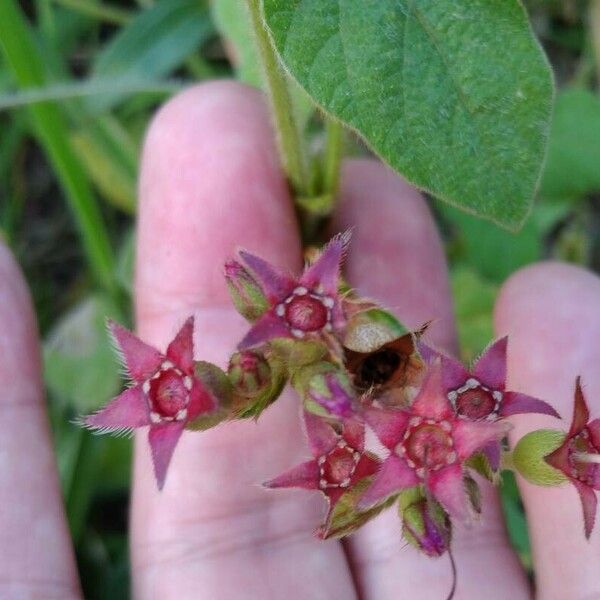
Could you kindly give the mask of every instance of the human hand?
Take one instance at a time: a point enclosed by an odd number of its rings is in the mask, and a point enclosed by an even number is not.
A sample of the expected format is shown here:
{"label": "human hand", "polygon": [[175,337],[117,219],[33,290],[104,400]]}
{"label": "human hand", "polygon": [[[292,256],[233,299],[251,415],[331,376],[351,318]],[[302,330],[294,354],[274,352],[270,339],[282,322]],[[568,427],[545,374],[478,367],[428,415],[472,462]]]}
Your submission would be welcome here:
{"label": "human hand", "polygon": [[[164,491],[157,492],[145,435],[137,436],[131,515],[131,553],[134,596],[141,598],[363,598],[376,600],[399,597],[445,598],[452,583],[448,559],[427,559],[402,543],[396,515],[389,510],[342,543],[317,541],[311,533],[323,509],[320,498],[289,489],[272,495],[254,485],[281,472],[306,456],[295,400],[287,394],[256,423],[238,422],[197,435],[185,434],[175,452]],[[141,174],[135,295],[138,334],[149,343],[162,349],[190,313],[196,315],[196,357],[222,364],[247,327],[231,306],[222,277],[222,264],[239,245],[298,271],[302,262],[293,208],[279,167],[265,109],[258,93],[235,83],[211,83],[194,88],[173,99],[157,116],[147,136]],[[0,429],[0,541],[3,557],[0,569],[0,597],[70,598],[78,596],[75,567],[62,509],[43,408],[36,336],[24,285],[6,250],[0,256],[0,350],[0,381],[7,392],[0,401],[6,409]],[[354,238],[345,273],[354,287],[393,309],[409,327],[436,317],[429,340],[452,353],[457,350],[443,250],[431,216],[419,195],[380,164],[364,160],[348,162],[344,169],[335,229],[354,227]],[[600,356],[600,280],[583,270],[559,264],[541,264],[518,273],[504,286],[496,308],[496,334],[510,334],[509,386],[552,402],[569,424],[575,375],[582,375],[593,416],[599,416]],[[600,546],[599,533],[585,541],[577,492],[571,487],[544,489],[520,481],[529,519],[540,598],[590,598],[600,593],[600,579],[595,568]],[[483,522],[454,530],[453,549],[458,571],[457,598],[529,597],[529,585],[507,540],[495,492],[484,483]],[[557,425],[554,419],[537,415],[513,416],[515,441],[532,428]]]}

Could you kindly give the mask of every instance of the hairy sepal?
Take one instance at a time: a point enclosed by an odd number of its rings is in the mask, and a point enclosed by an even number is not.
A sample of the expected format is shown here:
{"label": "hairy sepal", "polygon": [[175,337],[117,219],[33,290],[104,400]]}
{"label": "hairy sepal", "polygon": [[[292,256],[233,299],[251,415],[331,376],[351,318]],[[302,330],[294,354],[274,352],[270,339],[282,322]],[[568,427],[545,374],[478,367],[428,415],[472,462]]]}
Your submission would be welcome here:
{"label": "hairy sepal", "polygon": [[548,429],[541,429],[529,433],[520,439],[512,453],[512,462],[514,467],[525,479],[534,484],[542,486],[555,486],[560,485],[568,481],[567,477],[560,471],[551,466],[546,462],[545,457],[561,446],[565,439],[565,433],[561,431]]}
{"label": "hairy sepal", "polygon": [[285,365],[290,375],[302,368],[322,360],[328,353],[328,349],[322,342],[314,340],[298,340],[287,338],[278,338],[270,341],[269,346],[273,354],[281,360]]}
{"label": "hairy sepal", "polygon": [[371,308],[354,314],[348,322],[343,339],[343,345],[351,351],[364,353],[373,352],[385,344],[409,332],[409,330],[389,312],[380,308]]}
{"label": "hairy sepal", "polygon": [[388,498],[383,502],[367,510],[359,510],[357,506],[360,499],[372,481],[372,477],[368,477],[360,481],[350,490],[343,495],[329,514],[325,522],[316,532],[317,536],[322,539],[338,539],[349,535],[353,533],[358,529],[377,516],[384,510],[393,505],[397,498],[397,494]]}
{"label": "hairy sepal", "polygon": [[231,414],[231,407],[233,399],[233,388],[225,372],[215,365],[209,362],[203,361],[196,361],[194,365],[195,374],[214,397],[218,399],[217,408],[209,413],[204,413],[186,424],[186,429],[194,431],[203,431],[211,428],[230,418]]}

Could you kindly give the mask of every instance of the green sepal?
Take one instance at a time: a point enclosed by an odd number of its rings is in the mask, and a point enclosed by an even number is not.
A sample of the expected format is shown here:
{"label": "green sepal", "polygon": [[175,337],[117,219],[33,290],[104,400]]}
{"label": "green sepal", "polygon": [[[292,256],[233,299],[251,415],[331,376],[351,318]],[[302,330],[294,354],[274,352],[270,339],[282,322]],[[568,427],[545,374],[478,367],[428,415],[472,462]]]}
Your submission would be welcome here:
{"label": "green sepal", "polygon": [[273,353],[275,355],[284,362],[290,374],[298,369],[319,361],[328,354],[328,348],[321,342],[314,340],[299,340],[288,338],[277,338],[269,341],[269,346]]}
{"label": "green sepal", "polygon": [[483,452],[479,452],[469,457],[465,462],[465,466],[470,468],[495,485],[499,483],[500,477],[499,471],[495,471],[491,466],[488,458]]}
{"label": "green sepal", "polygon": [[[449,547],[451,536],[451,526],[447,514],[441,505],[431,497],[427,497],[424,492],[423,487],[419,485],[402,491],[399,497],[398,508],[398,513],[402,523],[402,535],[405,540],[419,551],[431,556],[440,556]],[[433,553],[429,544],[429,551],[425,550],[425,543],[427,532],[425,520],[428,517],[444,541],[444,548]],[[422,512],[427,510],[427,516]]]}
{"label": "green sepal", "polygon": [[352,393],[350,383],[346,376],[335,364],[325,361],[320,361],[305,366],[296,370],[291,377],[291,384],[296,391],[303,400],[305,410],[321,417],[327,418],[331,418],[330,413],[318,403],[311,398],[311,390],[320,395],[326,396],[330,394],[325,380],[325,376],[333,373],[347,380],[347,390]]}
{"label": "green sepal", "polygon": [[244,397],[235,393],[231,412],[233,418],[242,419],[252,418],[256,420],[262,413],[267,408],[277,400],[281,394],[287,382],[286,368],[283,362],[274,356],[267,359],[271,368],[270,383],[269,387],[264,390],[257,395],[252,397]]}
{"label": "green sepal", "polygon": [[474,478],[467,474],[465,474],[463,481],[467,497],[469,501],[469,504],[474,513],[480,515],[482,510],[481,493],[479,487],[477,483]]}
{"label": "green sepal", "polygon": [[385,344],[406,334],[410,331],[389,312],[380,308],[372,308],[353,315],[347,325],[343,341],[345,347],[356,352],[366,353],[375,351]]}
{"label": "green sepal", "polygon": [[[397,500],[397,494],[388,498],[383,502],[365,511],[361,511],[356,508],[358,502],[372,481],[372,477],[368,477],[358,482],[353,488],[341,496],[337,503],[329,515],[326,521],[317,531],[317,535],[322,539],[336,539],[344,537],[351,534],[392,505]],[[369,455],[374,458],[376,455]]]}
{"label": "green sepal", "polygon": [[513,467],[526,479],[533,484],[544,486],[556,486],[567,482],[568,478],[560,471],[551,466],[545,461],[545,457],[558,448],[565,440],[565,433],[561,431],[548,429],[541,429],[529,433],[520,439],[513,451],[512,456]]}
{"label": "green sepal", "polygon": [[199,361],[195,363],[195,374],[218,402],[217,408],[213,411],[199,415],[195,420],[186,423],[186,429],[196,431],[203,431],[212,428],[230,417],[233,397],[233,389],[229,380],[225,372],[215,365],[205,361]]}
{"label": "green sepal", "polygon": [[238,263],[233,263],[229,271],[226,265],[226,274],[225,278],[229,293],[235,308],[244,318],[251,322],[255,321],[265,313],[270,308],[270,304],[258,282],[247,269]]}

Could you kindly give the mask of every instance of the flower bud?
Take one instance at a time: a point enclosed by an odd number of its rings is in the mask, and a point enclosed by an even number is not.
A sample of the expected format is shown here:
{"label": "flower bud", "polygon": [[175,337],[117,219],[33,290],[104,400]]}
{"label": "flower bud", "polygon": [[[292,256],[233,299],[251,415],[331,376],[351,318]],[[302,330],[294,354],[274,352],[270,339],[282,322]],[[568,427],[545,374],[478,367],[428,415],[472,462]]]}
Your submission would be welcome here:
{"label": "flower bud", "polygon": [[260,394],[271,386],[272,376],[271,368],[265,357],[256,352],[250,351],[241,351],[236,353],[231,356],[228,369],[229,378],[237,393],[242,396],[248,398],[254,398]]}
{"label": "flower bud", "polygon": [[340,371],[333,371],[323,374],[317,374],[310,380],[307,391],[307,400],[314,402],[332,416],[338,418],[348,418],[354,415],[354,397],[350,383],[344,373]]}
{"label": "flower bud", "polygon": [[259,318],[262,314],[268,310],[269,304],[260,285],[247,269],[241,264],[233,259],[225,263],[225,277],[229,292],[236,310],[249,321],[254,321]]}
{"label": "flower bud", "polygon": [[406,541],[430,557],[442,556],[448,549],[450,541],[451,525],[448,516],[440,505],[436,502],[423,497],[400,510],[403,523],[402,534]]}

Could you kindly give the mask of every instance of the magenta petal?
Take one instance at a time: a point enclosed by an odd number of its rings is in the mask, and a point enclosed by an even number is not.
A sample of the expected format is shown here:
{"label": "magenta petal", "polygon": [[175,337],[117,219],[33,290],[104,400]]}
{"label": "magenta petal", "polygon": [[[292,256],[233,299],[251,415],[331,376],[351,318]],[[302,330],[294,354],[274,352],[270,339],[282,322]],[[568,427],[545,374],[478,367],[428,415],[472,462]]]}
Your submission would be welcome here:
{"label": "magenta petal", "polygon": [[328,424],[326,420],[307,411],[304,411],[304,421],[309,444],[314,456],[318,457],[328,453],[336,446],[340,438],[331,425]]}
{"label": "magenta petal", "polygon": [[469,516],[468,506],[466,500],[466,494],[463,481],[463,473],[460,465],[456,464],[430,473],[427,483],[428,488],[434,497],[438,500],[451,516],[465,522]]}
{"label": "magenta petal", "polygon": [[552,406],[541,400],[527,395],[516,392],[504,392],[499,411],[499,415],[504,417],[516,414],[535,413],[548,415],[560,418],[560,416]]}
{"label": "magenta petal", "polygon": [[316,261],[305,271],[300,280],[301,283],[310,289],[314,288],[320,284],[326,294],[333,296],[337,295],[341,265],[349,244],[351,235],[349,231],[334,237],[330,241],[325,247]]}
{"label": "magenta petal", "polygon": [[263,484],[267,488],[285,488],[296,487],[306,489],[319,489],[319,467],[316,461],[312,460],[298,465],[267,482]]}
{"label": "magenta petal", "polygon": [[168,347],[166,354],[167,358],[171,361],[187,374],[192,374],[194,370],[193,349],[194,316],[188,318],[182,327]]}
{"label": "magenta petal", "polygon": [[600,449],[600,419],[596,419],[586,424],[591,438],[592,443],[596,448]]}
{"label": "magenta petal", "polygon": [[426,364],[431,364],[437,358],[442,359],[444,355],[441,352],[419,340],[417,342],[417,349],[421,357]]}
{"label": "magenta petal", "polygon": [[570,476],[571,469],[569,462],[569,446],[570,438],[567,437],[561,446],[548,455],[544,457],[545,461],[554,468],[560,470],[568,476]]}
{"label": "magenta petal", "polygon": [[282,270],[277,268],[261,258],[246,251],[242,251],[238,252],[246,264],[254,273],[261,283],[264,292],[271,303],[276,303],[285,299],[293,290],[297,284],[296,280]]}
{"label": "magenta petal", "polygon": [[589,411],[581,386],[580,376],[576,378],[576,387],[574,401],[574,408],[572,421],[568,436],[569,437],[573,437],[582,431],[585,427],[589,419]]}
{"label": "magenta petal", "polygon": [[429,368],[425,379],[420,390],[411,407],[411,412],[415,415],[440,421],[452,417],[454,413],[451,404],[447,397],[442,384],[442,366],[437,359]]}
{"label": "magenta petal", "polygon": [[504,390],[506,383],[506,371],[507,353],[508,335],[496,341],[490,345],[476,362],[474,366],[473,373],[478,380],[486,386],[495,390]]}
{"label": "magenta petal", "polygon": [[363,411],[363,416],[367,424],[372,428],[380,442],[389,449],[393,449],[401,440],[406,430],[410,416],[407,412],[399,410],[371,408],[368,408]]}
{"label": "magenta petal", "polygon": [[364,424],[356,419],[345,419],[342,435],[343,439],[347,442],[350,447],[361,452],[364,450],[364,445],[365,431]]}
{"label": "magenta petal", "polygon": [[498,441],[504,437],[510,428],[508,423],[501,421],[491,422],[477,421],[457,420],[453,428],[452,435],[454,442],[456,452],[461,460],[465,460],[491,442]]}
{"label": "magenta petal", "polygon": [[381,468],[381,462],[364,453],[360,459],[352,476],[351,481],[351,485],[352,485],[364,478],[375,474]]}
{"label": "magenta petal", "polygon": [[122,355],[126,367],[132,379],[138,383],[142,383],[153,375],[164,360],[164,356],[155,349],[145,343],[129,331],[118,324],[109,320],[108,323],[108,329]]}
{"label": "magenta petal", "polygon": [[358,504],[359,509],[366,509],[383,501],[393,494],[406,488],[411,487],[420,482],[415,473],[407,464],[403,459],[392,453],[382,464],[375,477],[374,481],[361,498]]}
{"label": "magenta petal", "polygon": [[597,499],[595,491],[590,487],[576,480],[570,479],[575,486],[580,496],[583,511],[585,536],[589,539],[590,536],[594,527],[597,508]]}
{"label": "magenta petal", "polygon": [[217,406],[217,403],[210,392],[209,392],[197,378],[194,378],[190,395],[190,401],[188,407],[188,413],[186,421],[191,421],[201,414],[214,410]]}
{"label": "magenta petal", "polygon": [[101,409],[95,413],[84,418],[83,422],[85,426],[91,429],[99,430],[109,432],[117,432],[145,426],[149,424],[149,411],[147,401],[140,385],[127,389]]}
{"label": "magenta petal", "polygon": [[494,471],[498,471],[500,467],[501,461],[501,454],[502,450],[499,442],[494,441],[485,445],[482,449],[483,454],[485,455],[488,461],[490,468]]}
{"label": "magenta petal", "polygon": [[184,422],[174,422],[157,425],[153,425],[150,429],[148,438],[150,443],[156,479],[159,490],[163,489],[167,471],[169,465],[176,445],[184,429]]}
{"label": "magenta petal", "polygon": [[243,350],[251,348],[265,343],[275,338],[292,337],[289,329],[283,320],[276,315],[272,309],[257,320],[239,344],[238,349]]}
{"label": "magenta petal", "polygon": [[455,390],[456,389],[463,386],[464,384],[471,376],[470,372],[458,361],[443,354],[440,354],[441,358],[442,374],[442,383],[445,391]]}

